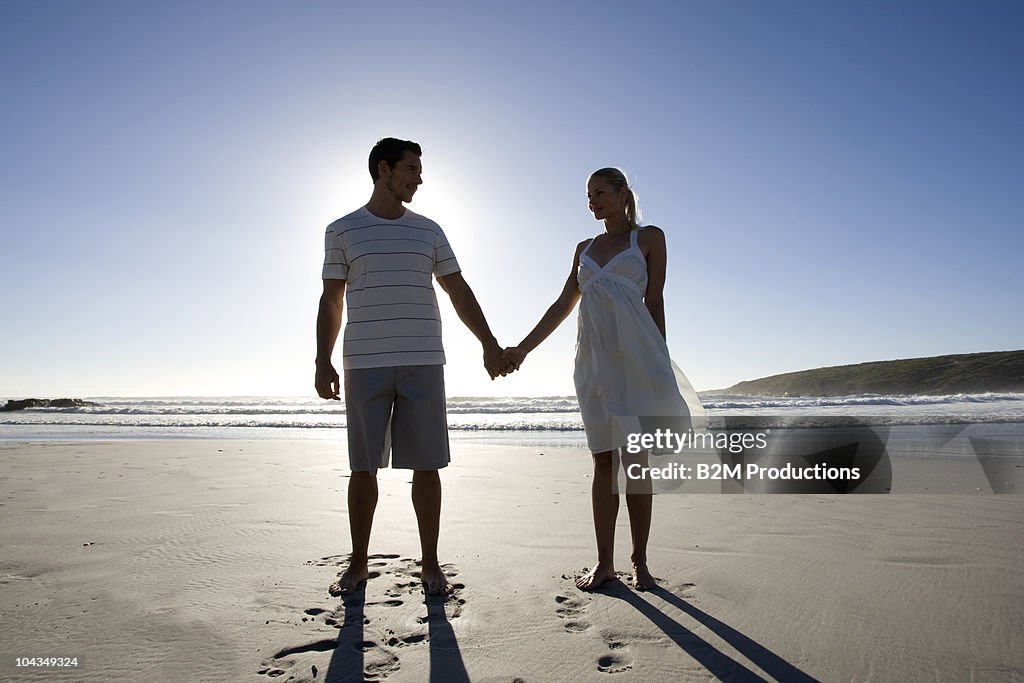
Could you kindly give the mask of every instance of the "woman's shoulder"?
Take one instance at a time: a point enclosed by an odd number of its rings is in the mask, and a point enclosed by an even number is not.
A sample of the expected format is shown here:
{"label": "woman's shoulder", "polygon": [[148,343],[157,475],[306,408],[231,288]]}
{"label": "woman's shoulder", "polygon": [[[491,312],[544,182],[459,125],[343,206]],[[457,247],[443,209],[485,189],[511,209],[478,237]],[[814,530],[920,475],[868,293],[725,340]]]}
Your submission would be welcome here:
{"label": "woman's shoulder", "polygon": [[647,244],[660,243],[664,244],[665,240],[665,233],[660,227],[653,225],[645,225],[638,228],[637,239],[640,244]]}

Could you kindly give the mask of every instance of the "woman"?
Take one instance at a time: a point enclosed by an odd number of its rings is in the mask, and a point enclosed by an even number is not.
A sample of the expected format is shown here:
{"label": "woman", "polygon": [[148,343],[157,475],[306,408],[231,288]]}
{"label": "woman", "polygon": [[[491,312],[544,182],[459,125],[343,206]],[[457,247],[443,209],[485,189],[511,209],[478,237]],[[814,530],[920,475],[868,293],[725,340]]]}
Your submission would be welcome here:
{"label": "woman", "polygon": [[[596,220],[604,220],[605,233],[577,244],[571,271],[559,297],[520,345],[506,350],[506,357],[518,368],[528,354],[556,329],[581,298],[574,380],[589,447],[593,454],[592,504],[598,553],[597,564],[576,582],[578,587],[588,591],[616,578],[613,559],[615,522],[619,505],[618,495],[613,493],[614,451],[625,446],[625,436],[612,433],[614,416],[685,416],[703,418],[703,410],[693,389],[671,361],[666,343],[663,293],[666,271],[666,250],[664,232],[655,226],[638,227],[635,198],[621,170],[605,167],[591,174],[587,184],[588,205]],[[632,538],[633,587],[642,591],[656,586],[648,567],[646,551],[651,521],[652,499],[651,493],[625,493]]]}

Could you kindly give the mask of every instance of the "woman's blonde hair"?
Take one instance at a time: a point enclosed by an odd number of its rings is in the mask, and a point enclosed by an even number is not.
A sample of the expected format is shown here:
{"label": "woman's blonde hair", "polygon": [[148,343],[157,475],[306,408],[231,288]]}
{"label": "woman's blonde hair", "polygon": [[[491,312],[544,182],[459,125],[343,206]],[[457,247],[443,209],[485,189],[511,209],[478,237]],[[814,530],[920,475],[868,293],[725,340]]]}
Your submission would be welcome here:
{"label": "woman's blonde hair", "polygon": [[596,171],[591,174],[590,178],[602,178],[608,181],[612,186],[616,190],[626,189],[627,193],[625,212],[627,222],[631,230],[637,229],[639,226],[640,215],[637,204],[636,196],[630,187],[623,171],[614,167],[605,167]]}

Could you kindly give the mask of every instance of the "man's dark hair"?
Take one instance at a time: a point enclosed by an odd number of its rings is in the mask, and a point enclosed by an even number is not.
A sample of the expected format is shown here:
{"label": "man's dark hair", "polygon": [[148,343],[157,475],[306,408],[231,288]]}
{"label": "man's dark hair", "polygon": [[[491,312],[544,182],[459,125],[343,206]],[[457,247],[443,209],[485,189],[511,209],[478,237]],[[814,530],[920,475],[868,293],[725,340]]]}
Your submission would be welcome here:
{"label": "man's dark hair", "polygon": [[392,138],[385,138],[378,141],[371,151],[369,157],[369,172],[374,183],[379,179],[379,172],[378,167],[381,160],[385,161],[391,170],[403,157],[406,150],[422,157],[421,145],[411,141]]}

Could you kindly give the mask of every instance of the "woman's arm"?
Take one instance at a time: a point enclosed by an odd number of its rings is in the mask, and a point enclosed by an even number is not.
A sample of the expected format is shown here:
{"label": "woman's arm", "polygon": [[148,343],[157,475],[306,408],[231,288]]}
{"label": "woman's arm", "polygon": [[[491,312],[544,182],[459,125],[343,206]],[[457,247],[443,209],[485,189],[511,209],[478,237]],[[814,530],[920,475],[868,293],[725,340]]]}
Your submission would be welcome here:
{"label": "woman's arm", "polygon": [[647,261],[648,285],[644,298],[644,302],[662,336],[667,339],[666,332],[664,304],[664,289],[667,267],[667,252],[664,232],[656,226],[647,226],[638,234],[638,243]]}
{"label": "woman's arm", "polygon": [[548,309],[534,328],[517,346],[506,350],[506,357],[518,368],[527,355],[550,335],[571,312],[580,297],[580,293],[577,276],[581,252],[589,240],[585,240],[577,245],[575,252],[571,271],[558,298]]}

